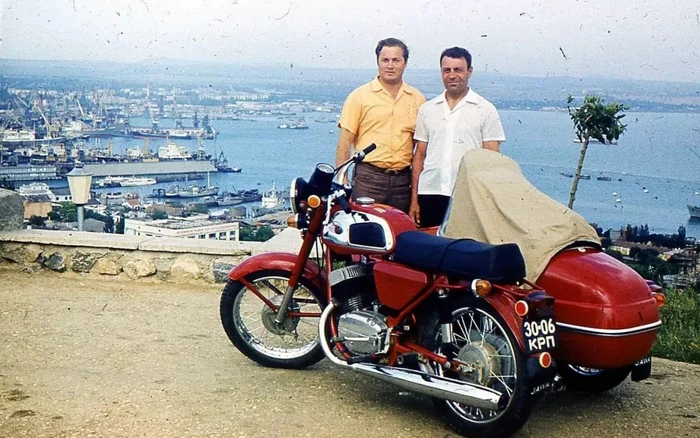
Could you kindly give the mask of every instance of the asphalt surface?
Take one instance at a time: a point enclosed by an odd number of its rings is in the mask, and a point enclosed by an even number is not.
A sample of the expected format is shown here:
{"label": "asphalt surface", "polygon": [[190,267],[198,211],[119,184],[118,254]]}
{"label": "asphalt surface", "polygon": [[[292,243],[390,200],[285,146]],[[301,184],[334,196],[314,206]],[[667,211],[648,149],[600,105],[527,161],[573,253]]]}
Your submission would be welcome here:
{"label": "asphalt surface", "polygon": [[[103,280],[69,274],[27,274],[6,270],[0,263],[0,437],[387,437],[457,437],[435,414],[430,400],[332,366],[327,360],[303,372],[262,368],[241,355],[226,338],[218,318],[220,287]],[[572,393],[551,394],[535,412],[518,437],[700,437],[700,367],[655,358],[652,378],[640,383],[626,382],[607,394],[596,396]]]}

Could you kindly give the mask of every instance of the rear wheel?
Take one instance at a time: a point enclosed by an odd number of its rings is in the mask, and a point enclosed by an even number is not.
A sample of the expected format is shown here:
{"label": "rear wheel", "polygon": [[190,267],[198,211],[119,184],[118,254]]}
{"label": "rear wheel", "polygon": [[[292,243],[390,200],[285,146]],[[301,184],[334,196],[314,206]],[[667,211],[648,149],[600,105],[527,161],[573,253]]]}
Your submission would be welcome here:
{"label": "rear wheel", "polygon": [[631,372],[631,367],[627,367],[614,369],[598,369],[590,368],[564,363],[559,363],[559,372],[567,389],[589,393],[601,393],[613,389],[623,382]]}
{"label": "rear wheel", "polygon": [[[510,436],[516,432],[524,425],[535,405],[543,397],[531,394],[524,354],[520,350],[516,340],[503,319],[487,303],[461,300],[456,302],[452,313],[453,319],[453,350],[457,359],[473,366],[476,371],[465,376],[443,371],[441,367],[432,363],[423,366],[423,370],[435,374],[467,381],[489,387],[507,395],[509,400],[505,408],[499,411],[486,410],[446,400],[434,399],[436,409],[449,425],[462,435],[470,437],[501,437]],[[440,354],[441,342],[440,324],[435,316],[432,322],[426,325],[421,335],[421,342],[426,347]]]}
{"label": "rear wheel", "polygon": [[[324,358],[318,339],[318,323],[320,314],[325,306],[325,300],[320,292],[312,283],[302,279],[289,305],[289,311],[317,314],[312,317],[287,317],[281,325],[275,322],[276,312],[241,282],[229,280],[223,291],[220,303],[220,316],[226,333],[233,344],[249,358],[262,365],[270,367],[298,369],[308,367]],[[290,272],[275,270],[264,270],[245,276],[246,280],[258,291],[276,306],[280,304],[290,276]]]}

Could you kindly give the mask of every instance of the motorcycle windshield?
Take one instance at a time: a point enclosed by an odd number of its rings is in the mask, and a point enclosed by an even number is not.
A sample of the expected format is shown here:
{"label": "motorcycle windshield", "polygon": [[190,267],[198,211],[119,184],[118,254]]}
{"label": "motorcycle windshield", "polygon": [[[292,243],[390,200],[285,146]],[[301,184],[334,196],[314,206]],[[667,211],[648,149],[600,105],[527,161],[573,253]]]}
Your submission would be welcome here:
{"label": "motorcycle windshield", "polygon": [[524,177],[518,163],[505,155],[485,149],[467,151],[460,165],[449,210],[441,229],[440,234],[452,238],[469,238],[493,244],[515,243],[520,247],[525,260],[528,280],[536,282],[553,256],[562,249],[576,242],[586,242],[600,247],[600,240],[592,226],[579,214],[541,192]]}

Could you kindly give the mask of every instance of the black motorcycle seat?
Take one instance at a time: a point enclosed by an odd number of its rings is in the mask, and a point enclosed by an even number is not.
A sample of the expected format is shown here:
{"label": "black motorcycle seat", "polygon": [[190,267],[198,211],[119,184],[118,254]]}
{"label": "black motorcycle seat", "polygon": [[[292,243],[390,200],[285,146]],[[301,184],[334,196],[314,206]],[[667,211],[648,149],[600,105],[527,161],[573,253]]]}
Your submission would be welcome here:
{"label": "black motorcycle seat", "polygon": [[510,283],[522,280],[526,274],[525,263],[521,252],[517,244],[511,243],[494,245],[469,239],[453,239],[432,235],[419,231],[407,231],[398,235],[393,258],[396,262],[433,273],[443,273],[449,276],[457,276],[469,279],[482,279],[498,283]]}

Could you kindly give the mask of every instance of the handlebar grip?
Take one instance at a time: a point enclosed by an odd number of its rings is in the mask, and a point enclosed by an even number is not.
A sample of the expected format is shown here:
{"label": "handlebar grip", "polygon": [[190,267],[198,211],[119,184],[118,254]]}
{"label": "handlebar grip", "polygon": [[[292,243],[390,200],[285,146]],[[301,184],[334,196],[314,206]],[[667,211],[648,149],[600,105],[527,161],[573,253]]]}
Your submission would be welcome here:
{"label": "handlebar grip", "polygon": [[373,151],[377,148],[376,144],[373,143],[367,147],[363,150],[356,152],[356,154],[350,159],[356,163],[358,163],[362,162],[367,154],[372,152]]}
{"label": "handlebar grip", "polygon": [[340,206],[344,211],[347,214],[351,214],[352,210],[345,196],[341,196],[335,199],[337,200],[337,201]]}
{"label": "handlebar grip", "polygon": [[376,149],[377,148],[376,144],[372,143],[372,144],[365,148],[362,152],[366,155],[370,153]]}

